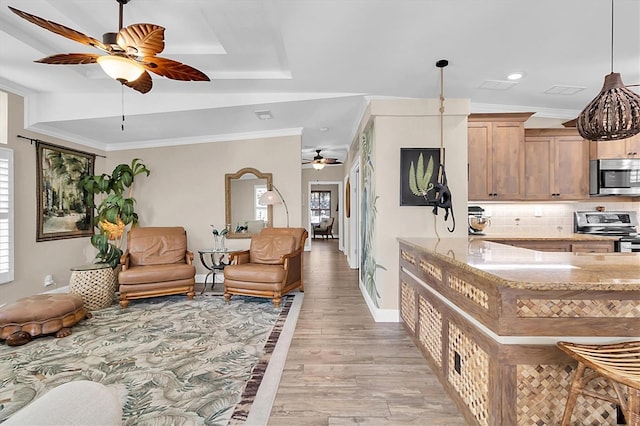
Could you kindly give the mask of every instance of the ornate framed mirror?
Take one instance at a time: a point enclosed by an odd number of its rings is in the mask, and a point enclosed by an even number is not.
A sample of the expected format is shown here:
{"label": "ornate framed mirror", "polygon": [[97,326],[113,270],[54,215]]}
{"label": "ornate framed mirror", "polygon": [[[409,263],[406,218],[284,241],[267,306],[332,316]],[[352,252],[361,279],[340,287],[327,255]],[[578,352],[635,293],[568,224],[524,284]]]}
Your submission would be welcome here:
{"label": "ornate framed mirror", "polygon": [[250,238],[264,227],[272,227],[272,205],[262,206],[258,204],[258,200],[263,193],[272,187],[272,173],[263,173],[253,168],[244,168],[233,174],[225,174],[225,221],[228,231],[227,238]]}

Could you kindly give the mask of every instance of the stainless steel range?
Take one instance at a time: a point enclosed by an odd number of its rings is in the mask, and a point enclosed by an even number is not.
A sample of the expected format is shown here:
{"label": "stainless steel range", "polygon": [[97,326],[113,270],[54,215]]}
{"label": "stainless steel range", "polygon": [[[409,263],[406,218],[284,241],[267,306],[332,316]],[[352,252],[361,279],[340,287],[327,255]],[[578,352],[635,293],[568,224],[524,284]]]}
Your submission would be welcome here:
{"label": "stainless steel range", "polygon": [[620,236],[615,246],[617,252],[640,252],[640,237],[638,237],[638,220],[636,211],[579,211],[574,213],[574,232],[587,234],[602,235]]}

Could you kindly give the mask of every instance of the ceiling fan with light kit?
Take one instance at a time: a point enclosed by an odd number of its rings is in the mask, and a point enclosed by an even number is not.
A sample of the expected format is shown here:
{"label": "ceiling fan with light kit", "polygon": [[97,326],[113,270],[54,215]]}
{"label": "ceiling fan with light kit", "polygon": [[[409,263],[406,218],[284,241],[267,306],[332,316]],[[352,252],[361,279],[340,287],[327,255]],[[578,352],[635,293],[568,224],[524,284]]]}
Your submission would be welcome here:
{"label": "ceiling fan with light kit", "polygon": [[342,164],[342,162],[335,158],[331,158],[325,157],[321,155],[321,149],[315,149],[316,155],[310,160],[304,160],[301,164],[312,164],[313,168],[317,170],[321,170],[327,165],[333,165]]}
{"label": "ceiling fan with light kit", "polygon": [[104,34],[102,42],[94,38],[62,25],[8,6],[10,10],[22,18],[49,31],[79,43],[94,47],[104,54],[90,53],[75,53],[57,54],[40,59],[34,62],[49,64],[62,65],[77,65],[98,63],[107,74],[124,85],[142,93],[148,93],[152,87],[152,80],[148,71],[173,80],[190,81],[210,81],[209,77],[202,72],[190,66],[174,60],[155,56],[164,50],[164,27],[155,24],[139,23],[123,27],[123,6],[131,0],[116,0],[119,5],[119,27],[117,33],[109,32]]}

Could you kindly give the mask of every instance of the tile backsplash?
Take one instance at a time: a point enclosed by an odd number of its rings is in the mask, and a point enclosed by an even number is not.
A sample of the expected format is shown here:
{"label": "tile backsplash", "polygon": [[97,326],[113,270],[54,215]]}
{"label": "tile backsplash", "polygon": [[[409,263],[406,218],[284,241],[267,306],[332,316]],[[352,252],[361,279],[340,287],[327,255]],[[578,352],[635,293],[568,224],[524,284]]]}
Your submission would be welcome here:
{"label": "tile backsplash", "polygon": [[491,218],[491,226],[484,231],[488,235],[493,233],[511,235],[540,233],[547,235],[556,233],[561,234],[573,232],[573,211],[594,210],[599,206],[604,206],[606,210],[614,211],[625,210],[635,210],[640,218],[640,202],[607,202],[603,199],[591,202],[555,203],[495,203],[469,202],[469,205],[480,206],[485,209],[485,214]]}

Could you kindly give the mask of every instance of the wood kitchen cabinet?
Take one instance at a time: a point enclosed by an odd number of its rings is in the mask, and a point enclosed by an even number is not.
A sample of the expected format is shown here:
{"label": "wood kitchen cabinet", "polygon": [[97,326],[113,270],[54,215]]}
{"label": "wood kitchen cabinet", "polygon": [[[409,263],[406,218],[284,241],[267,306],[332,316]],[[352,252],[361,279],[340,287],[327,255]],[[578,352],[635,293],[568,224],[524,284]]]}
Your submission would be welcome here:
{"label": "wood kitchen cabinet", "polygon": [[614,240],[601,240],[579,241],[568,239],[516,239],[496,238],[498,239],[487,238],[487,240],[502,244],[525,248],[538,251],[551,252],[568,252],[591,253],[603,253],[614,252]]}
{"label": "wood kitchen cabinet", "polygon": [[524,156],[525,160],[524,173],[524,199],[549,201],[554,200],[583,200],[589,198],[589,143],[580,136],[576,129],[562,128],[552,129],[525,129]]}
{"label": "wood kitchen cabinet", "polygon": [[478,201],[519,200],[523,198],[524,185],[524,123],[533,113],[505,113],[503,114],[471,114],[468,119],[468,176],[469,200]]}
{"label": "wood kitchen cabinet", "polygon": [[614,141],[590,141],[590,159],[608,159],[631,158],[640,158],[640,133],[630,138]]}

